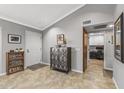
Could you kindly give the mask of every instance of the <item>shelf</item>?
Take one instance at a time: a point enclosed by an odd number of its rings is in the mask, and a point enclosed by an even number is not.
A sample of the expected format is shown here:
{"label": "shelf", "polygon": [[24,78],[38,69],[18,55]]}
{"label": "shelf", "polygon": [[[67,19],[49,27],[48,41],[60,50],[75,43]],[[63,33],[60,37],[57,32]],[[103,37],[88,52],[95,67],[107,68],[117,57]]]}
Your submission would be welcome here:
{"label": "shelf", "polygon": [[6,65],[7,63],[6,67],[7,73],[8,75],[14,73],[21,71],[25,70],[24,69],[24,52],[12,52],[14,53],[7,52],[6,55]]}
{"label": "shelf", "polygon": [[23,64],[21,65],[9,66],[9,68],[13,68],[23,66]]}
{"label": "shelf", "polygon": [[17,59],[10,59],[9,62],[14,61],[21,60],[25,60],[21,58]]}
{"label": "shelf", "polygon": [[18,73],[16,72],[24,71],[24,69],[20,70],[18,70],[14,72],[8,74]]}

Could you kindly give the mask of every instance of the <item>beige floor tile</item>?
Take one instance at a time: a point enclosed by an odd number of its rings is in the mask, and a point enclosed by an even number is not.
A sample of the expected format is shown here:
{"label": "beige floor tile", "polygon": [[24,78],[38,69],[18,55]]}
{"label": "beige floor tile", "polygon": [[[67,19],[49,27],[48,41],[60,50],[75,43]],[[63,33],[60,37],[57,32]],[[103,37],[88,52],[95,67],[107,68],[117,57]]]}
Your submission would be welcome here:
{"label": "beige floor tile", "polygon": [[[27,69],[24,71],[20,72],[10,75],[1,76],[0,79],[0,88],[6,88],[4,89],[10,88],[15,89],[49,89],[53,88],[70,89],[74,88],[75,89],[111,89],[115,88],[115,86],[110,75],[105,73],[108,73],[106,72],[104,72],[103,69],[103,61],[97,60],[90,60],[89,64],[88,62],[88,67],[85,73],[84,74],[73,72],[72,71],[68,74],[67,74],[53,70],[50,70],[49,66],[44,67],[34,71]],[[105,75],[103,74],[107,74]]]}

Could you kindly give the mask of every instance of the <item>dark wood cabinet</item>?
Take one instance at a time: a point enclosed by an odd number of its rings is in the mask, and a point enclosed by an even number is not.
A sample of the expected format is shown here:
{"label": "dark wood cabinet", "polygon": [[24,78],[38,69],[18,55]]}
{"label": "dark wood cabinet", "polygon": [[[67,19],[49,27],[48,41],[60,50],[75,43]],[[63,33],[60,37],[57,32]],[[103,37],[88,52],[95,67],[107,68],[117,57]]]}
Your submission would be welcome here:
{"label": "dark wood cabinet", "polygon": [[66,72],[67,74],[71,69],[71,47],[51,47],[50,50],[50,68],[53,69],[54,69]]}
{"label": "dark wood cabinet", "polygon": [[24,52],[7,52],[6,55],[6,69],[7,75],[21,71],[25,70],[24,69]]}

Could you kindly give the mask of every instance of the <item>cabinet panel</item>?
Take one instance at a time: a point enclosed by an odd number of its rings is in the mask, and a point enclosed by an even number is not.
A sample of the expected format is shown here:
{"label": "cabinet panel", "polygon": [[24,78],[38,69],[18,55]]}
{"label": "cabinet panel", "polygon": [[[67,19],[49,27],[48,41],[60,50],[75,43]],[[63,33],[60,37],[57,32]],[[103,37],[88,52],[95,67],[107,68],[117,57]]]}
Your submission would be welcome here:
{"label": "cabinet panel", "polygon": [[69,47],[61,47],[57,48],[55,47],[51,47],[50,50],[50,67],[53,69],[57,69],[62,71],[69,72],[71,68],[71,48]]}
{"label": "cabinet panel", "polygon": [[6,70],[8,75],[16,72],[23,71],[24,69],[24,52],[14,52],[10,53],[12,52],[7,52],[6,55]]}

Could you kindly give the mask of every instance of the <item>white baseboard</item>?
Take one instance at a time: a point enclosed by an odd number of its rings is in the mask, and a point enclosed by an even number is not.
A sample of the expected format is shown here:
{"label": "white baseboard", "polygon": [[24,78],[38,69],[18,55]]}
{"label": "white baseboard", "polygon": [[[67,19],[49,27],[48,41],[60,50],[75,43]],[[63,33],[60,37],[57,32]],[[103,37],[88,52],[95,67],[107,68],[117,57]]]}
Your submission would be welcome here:
{"label": "white baseboard", "polygon": [[116,88],[119,89],[118,85],[114,78],[114,76],[112,79],[114,83]]}
{"label": "white baseboard", "polygon": [[105,71],[106,70],[114,71],[113,70],[112,68],[104,67]]}
{"label": "white baseboard", "polygon": [[41,64],[50,65],[50,63],[41,62]]}
{"label": "white baseboard", "polygon": [[6,75],[6,73],[1,73],[0,76],[2,76]]}
{"label": "white baseboard", "polygon": [[82,71],[74,69],[72,69],[72,71],[80,73],[84,73]]}
{"label": "white baseboard", "polygon": [[[74,69],[72,69],[72,71],[80,73],[82,73],[82,71]],[[41,64],[50,65],[50,63],[41,62]]]}
{"label": "white baseboard", "polygon": [[27,66],[25,66],[24,69],[27,69]]}

